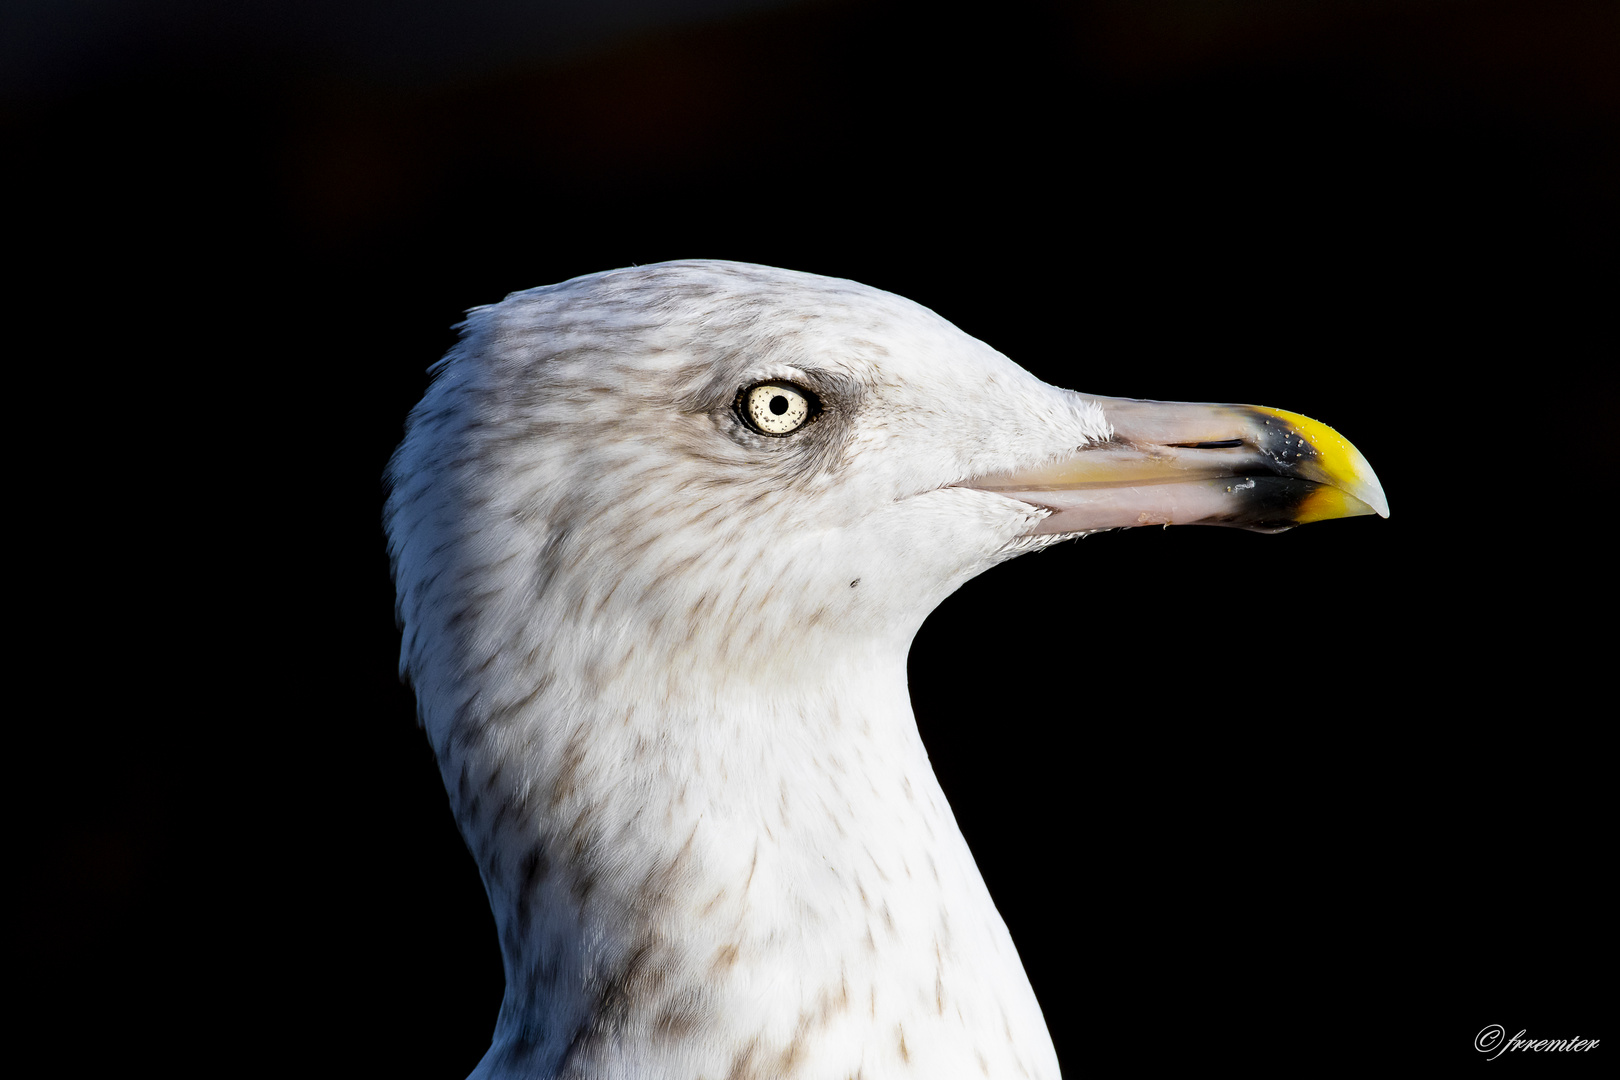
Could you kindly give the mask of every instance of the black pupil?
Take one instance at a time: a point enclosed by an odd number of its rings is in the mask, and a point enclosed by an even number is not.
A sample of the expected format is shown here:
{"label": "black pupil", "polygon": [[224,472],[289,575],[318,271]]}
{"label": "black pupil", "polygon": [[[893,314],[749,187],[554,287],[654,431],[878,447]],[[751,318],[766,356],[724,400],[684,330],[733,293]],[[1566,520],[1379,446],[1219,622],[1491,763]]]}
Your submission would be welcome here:
{"label": "black pupil", "polygon": [[779,395],[774,397],[770,400],[769,407],[770,411],[775,415],[780,416],[788,410],[789,406],[789,401],[783,396]]}

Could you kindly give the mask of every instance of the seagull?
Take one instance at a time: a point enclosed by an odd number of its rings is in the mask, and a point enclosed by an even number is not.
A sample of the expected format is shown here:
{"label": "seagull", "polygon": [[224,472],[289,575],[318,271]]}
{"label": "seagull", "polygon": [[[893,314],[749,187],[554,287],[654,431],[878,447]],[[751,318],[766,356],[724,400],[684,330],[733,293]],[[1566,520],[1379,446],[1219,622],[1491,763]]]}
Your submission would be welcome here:
{"label": "seagull", "polygon": [[679,261],[586,275],[472,310],[411,419],[389,470],[386,520],[402,636],[401,667],[496,918],[506,986],[491,1045],[473,1078],[1058,1078],[1060,1068],[1039,1002],[932,769],[908,700],[906,653],[925,616],[965,581],[1008,558],[1103,529],[1203,522],[1270,531],[1327,518],[1389,512],[1381,486],[1361,453],[1329,427],[1281,409],[1095,398],[1050,386],[916,302],[850,281],[726,261]]}

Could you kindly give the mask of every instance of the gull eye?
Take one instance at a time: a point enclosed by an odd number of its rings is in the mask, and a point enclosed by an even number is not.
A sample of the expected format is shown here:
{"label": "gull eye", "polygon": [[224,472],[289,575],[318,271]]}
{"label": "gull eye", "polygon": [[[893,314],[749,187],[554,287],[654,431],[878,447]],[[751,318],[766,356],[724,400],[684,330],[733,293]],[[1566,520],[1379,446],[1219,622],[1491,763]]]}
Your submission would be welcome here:
{"label": "gull eye", "polygon": [[767,436],[786,436],[802,428],[819,410],[819,401],[808,391],[787,382],[762,382],[746,388],[739,395],[737,405],[739,413],[754,430]]}

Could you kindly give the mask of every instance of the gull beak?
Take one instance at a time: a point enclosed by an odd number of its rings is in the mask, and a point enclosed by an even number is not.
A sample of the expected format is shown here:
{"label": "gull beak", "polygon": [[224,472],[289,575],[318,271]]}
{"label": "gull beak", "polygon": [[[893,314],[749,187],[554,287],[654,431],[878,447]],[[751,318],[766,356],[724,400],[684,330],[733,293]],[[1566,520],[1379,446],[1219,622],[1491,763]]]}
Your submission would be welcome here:
{"label": "gull beak", "polygon": [[1052,510],[1029,535],[1044,535],[1148,525],[1208,524],[1275,532],[1314,521],[1371,514],[1388,517],[1387,499],[1364,455],[1332,428],[1298,414],[1259,406],[1167,402],[1088,397],[1104,409],[1114,435],[1108,442],[1090,445],[1043,467],[975,477],[961,484]]}

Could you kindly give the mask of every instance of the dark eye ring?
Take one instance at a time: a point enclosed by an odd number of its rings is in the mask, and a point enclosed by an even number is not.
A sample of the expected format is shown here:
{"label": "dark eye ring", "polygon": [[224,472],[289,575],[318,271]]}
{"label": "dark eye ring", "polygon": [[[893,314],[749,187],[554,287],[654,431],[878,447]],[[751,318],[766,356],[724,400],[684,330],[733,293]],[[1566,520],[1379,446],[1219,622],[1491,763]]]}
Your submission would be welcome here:
{"label": "dark eye ring", "polygon": [[753,384],[740,391],[736,403],[737,412],[752,429],[761,434],[774,437],[782,437],[793,434],[810,422],[820,410],[820,404],[813,393],[792,383],[774,380]]}

